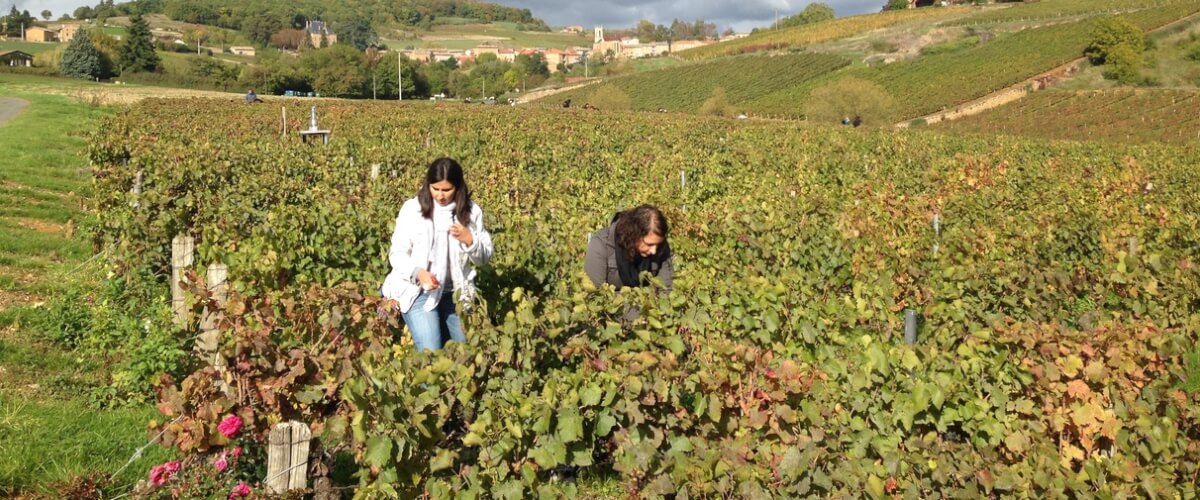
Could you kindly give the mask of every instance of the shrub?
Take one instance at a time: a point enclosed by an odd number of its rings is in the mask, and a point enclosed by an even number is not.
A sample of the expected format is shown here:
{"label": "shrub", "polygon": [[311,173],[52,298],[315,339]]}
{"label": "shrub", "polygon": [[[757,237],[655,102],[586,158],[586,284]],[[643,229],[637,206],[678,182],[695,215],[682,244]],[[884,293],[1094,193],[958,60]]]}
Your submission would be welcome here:
{"label": "shrub", "polygon": [[1131,85],[1140,83],[1142,79],[1140,71],[1143,64],[1142,53],[1127,45],[1118,45],[1107,52],[1107,59],[1103,73],[1106,78],[1116,80],[1122,84]]}
{"label": "shrub", "polygon": [[812,93],[805,107],[805,114],[809,121],[828,123],[839,123],[845,118],[858,118],[863,123],[874,125],[884,125],[892,123],[895,115],[895,100],[885,89],[873,82],[852,78],[846,78],[815,89]]}
{"label": "shrub", "polygon": [[602,110],[628,111],[632,109],[632,99],[624,92],[613,85],[603,85],[589,96],[587,102],[593,106]]}
{"label": "shrub", "polygon": [[712,94],[701,106],[698,114],[711,116],[730,117],[735,114],[733,107],[729,102],[724,87],[716,87]]}
{"label": "shrub", "polygon": [[1146,48],[1146,38],[1143,32],[1138,26],[1123,18],[1115,17],[1113,18],[1106,18],[1097,23],[1091,34],[1091,41],[1084,52],[1091,62],[1098,65],[1106,63],[1112,51],[1121,46],[1125,46],[1138,53],[1143,52]]}

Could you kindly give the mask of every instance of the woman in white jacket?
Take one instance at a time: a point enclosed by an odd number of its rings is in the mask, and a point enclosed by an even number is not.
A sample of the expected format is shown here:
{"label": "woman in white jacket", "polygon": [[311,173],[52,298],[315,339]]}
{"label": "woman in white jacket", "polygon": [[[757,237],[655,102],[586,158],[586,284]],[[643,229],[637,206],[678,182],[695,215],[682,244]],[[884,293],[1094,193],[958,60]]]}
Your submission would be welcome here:
{"label": "woman in white jacket", "polygon": [[449,340],[465,342],[466,338],[456,311],[454,299],[456,292],[460,303],[469,304],[477,294],[474,285],[476,268],[487,264],[493,252],[491,237],[484,226],[482,210],[471,199],[461,166],[451,158],[439,158],[429,165],[424,184],[415,197],[405,201],[397,217],[389,254],[391,269],[382,286],[382,296],[396,300],[418,350],[438,350]]}

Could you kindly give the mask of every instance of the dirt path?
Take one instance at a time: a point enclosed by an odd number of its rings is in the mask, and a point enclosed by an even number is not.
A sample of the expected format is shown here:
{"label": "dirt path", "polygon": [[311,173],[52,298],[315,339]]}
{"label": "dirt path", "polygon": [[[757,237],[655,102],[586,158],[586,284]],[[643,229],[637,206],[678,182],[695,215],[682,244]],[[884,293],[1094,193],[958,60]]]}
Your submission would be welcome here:
{"label": "dirt path", "polygon": [[0,97],[0,124],[4,124],[9,120],[17,115],[29,105],[29,102],[22,99],[7,97]]}
{"label": "dirt path", "polygon": [[516,99],[518,104],[522,104],[527,103],[552,95],[572,90],[598,82],[600,78],[594,78],[589,80],[577,83],[572,85],[556,88],[541,90],[536,90],[528,93]]}

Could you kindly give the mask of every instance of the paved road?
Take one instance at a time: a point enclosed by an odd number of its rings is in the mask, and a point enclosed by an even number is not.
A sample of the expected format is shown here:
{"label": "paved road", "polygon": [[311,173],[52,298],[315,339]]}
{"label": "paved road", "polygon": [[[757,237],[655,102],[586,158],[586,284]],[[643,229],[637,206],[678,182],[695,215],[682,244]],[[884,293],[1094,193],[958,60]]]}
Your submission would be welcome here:
{"label": "paved road", "polygon": [[29,105],[29,102],[22,99],[7,97],[0,97],[0,124],[3,124],[20,113],[23,109]]}

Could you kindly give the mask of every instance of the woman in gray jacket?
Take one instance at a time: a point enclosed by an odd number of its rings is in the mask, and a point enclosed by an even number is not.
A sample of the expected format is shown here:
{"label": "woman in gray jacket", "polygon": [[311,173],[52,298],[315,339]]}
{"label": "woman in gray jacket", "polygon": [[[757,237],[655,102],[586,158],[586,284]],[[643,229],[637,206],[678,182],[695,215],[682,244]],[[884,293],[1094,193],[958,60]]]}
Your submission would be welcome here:
{"label": "woman in gray jacket", "polygon": [[610,225],[595,233],[590,239],[585,262],[585,272],[596,286],[607,283],[617,288],[649,286],[643,272],[662,281],[664,289],[671,290],[673,275],[673,257],[668,241],[669,228],[667,220],[659,209],[651,205],[644,205],[615,214]]}
{"label": "woman in gray jacket", "polygon": [[461,166],[452,158],[439,158],[430,164],[422,187],[415,197],[405,202],[399,212],[391,240],[389,259],[392,268],[382,287],[382,295],[397,301],[417,350],[439,350],[447,340],[466,341],[457,313],[454,300],[455,291],[463,305],[469,304],[476,294],[474,284],[476,268],[488,264],[493,251],[491,237],[484,226],[482,210],[471,199]]}

